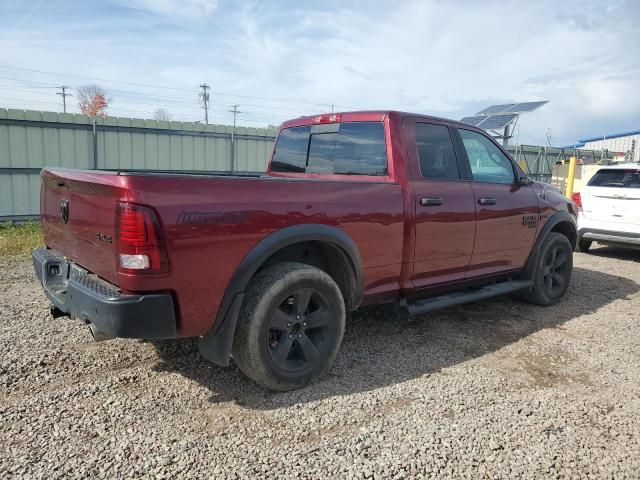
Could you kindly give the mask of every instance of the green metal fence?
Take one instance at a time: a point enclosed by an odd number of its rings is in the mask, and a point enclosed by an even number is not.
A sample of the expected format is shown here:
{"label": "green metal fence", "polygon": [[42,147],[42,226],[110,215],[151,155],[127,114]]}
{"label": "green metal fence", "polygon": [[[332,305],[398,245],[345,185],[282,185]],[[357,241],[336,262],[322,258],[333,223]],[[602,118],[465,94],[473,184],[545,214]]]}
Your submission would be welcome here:
{"label": "green metal fence", "polygon": [[507,149],[515,160],[523,169],[528,176],[535,180],[551,183],[554,165],[567,163],[570,157],[576,157],[583,164],[607,163],[614,158],[614,153],[606,150],[599,151],[570,148],[565,148],[520,145],[516,146],[508,146]]}
{"label": "green metal fence", "polygon": [[91,169],[120,169],[228,172],[265,172],[275,134],[273,129],[238,127],[234,134],[232,126],[177,122],[172,122],[114,117],[96,118],[75,114],[0,109],[0,220],[18,220],[37,216],[39,212],[39,170],[45,166]]}

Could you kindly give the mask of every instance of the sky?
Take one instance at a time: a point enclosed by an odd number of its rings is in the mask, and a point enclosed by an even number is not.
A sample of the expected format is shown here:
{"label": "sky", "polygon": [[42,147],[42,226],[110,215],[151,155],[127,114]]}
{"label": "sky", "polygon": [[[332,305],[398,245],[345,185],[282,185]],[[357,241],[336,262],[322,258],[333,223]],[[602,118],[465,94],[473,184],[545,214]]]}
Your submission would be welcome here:
{"label": "sky", "polygon": [[[233,121],[232,106],[238,104],[237,124],[249,126],[276,125],[289,118],[332,111],[394,109],[460,119],[493,104],[543,100],[551,102],[535,112],[521,115],[511,143],[569,145],[580,139],[640,129],[640,0],[508,1],[371,0],[366,1],[114,0],[0,0],[0,107],[61,111],[62,104],[57,87],[64,84],[73,88],[92,83],[100,84],[111,97],[110,115],[151,118],[156,108],[165,108],[175,120],[203,120],[203,112],[198,97],[200,83],[211,85],[210,123],[229,123]],[[76,97],[69,97],[68,111],[78,112]]]}

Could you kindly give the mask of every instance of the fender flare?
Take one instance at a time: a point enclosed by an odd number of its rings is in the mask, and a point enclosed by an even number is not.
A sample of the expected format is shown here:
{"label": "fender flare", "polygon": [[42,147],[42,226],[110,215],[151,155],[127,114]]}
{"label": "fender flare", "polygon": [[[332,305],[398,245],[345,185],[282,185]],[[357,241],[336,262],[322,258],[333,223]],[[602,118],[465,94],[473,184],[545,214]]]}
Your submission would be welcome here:
{"label": "fender flare", "polygon": [[342,249],[350,261],[352,266],[355,279],[355,290],[350,304],[358,306],[362,298],[364,287],[364,277],[361,257],[355,242],[342,230],[332,226],[321,224],[304,224],[287,227],[272,233],[256,244],[242,260],[231,277],[220,304],[214,325],[208,333],[202,337],[199,343],[200,353],[209,360],[221,366],[228,366],[235,328],[248,284],[261,265],[273,254],[285,247],[298,243],[309,241],[318,241],[332,244]]}
{"label": "fender flare", "polygon": [[539,233],[523,270],[521,277],[525,279],[532,279],[535,272],[535,266],[540,254],[540,247],[548,235],[555,226],[562,222],[567,222],[572,225],[575,234],[577,239],[577,228],[575,219],[566,211],[562,210],[563,211],[558,211],[551,215],[542,228]]}

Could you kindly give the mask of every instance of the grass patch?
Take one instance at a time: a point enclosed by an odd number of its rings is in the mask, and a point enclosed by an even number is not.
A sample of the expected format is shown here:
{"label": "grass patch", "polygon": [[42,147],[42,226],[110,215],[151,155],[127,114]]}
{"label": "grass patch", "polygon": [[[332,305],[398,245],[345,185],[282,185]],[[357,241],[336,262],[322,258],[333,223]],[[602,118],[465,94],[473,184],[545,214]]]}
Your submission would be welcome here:
{"label": "grass patch", "polygon": [[14,224],[8,223],[0,224],[0,256],[21,255],[29,254],[33,249],[44,244],[41,228],[41,224],[34,222],[30,222],[23,224]]}

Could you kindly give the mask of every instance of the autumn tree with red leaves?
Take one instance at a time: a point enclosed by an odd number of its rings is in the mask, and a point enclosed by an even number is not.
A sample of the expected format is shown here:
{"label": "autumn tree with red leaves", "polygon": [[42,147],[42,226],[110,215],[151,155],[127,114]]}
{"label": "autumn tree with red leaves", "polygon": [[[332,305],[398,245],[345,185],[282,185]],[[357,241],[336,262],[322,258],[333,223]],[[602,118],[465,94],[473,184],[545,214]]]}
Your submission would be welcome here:
{"label": "autumn tree with red leaves", "polygon": [[81,112],[86,115],[93,117],[105,117],[107,114],[107,109],[111,101],[111,99],[103,88],[97,85],[93,84],[77,88],[77,97],[79,101],[78,105]]}

